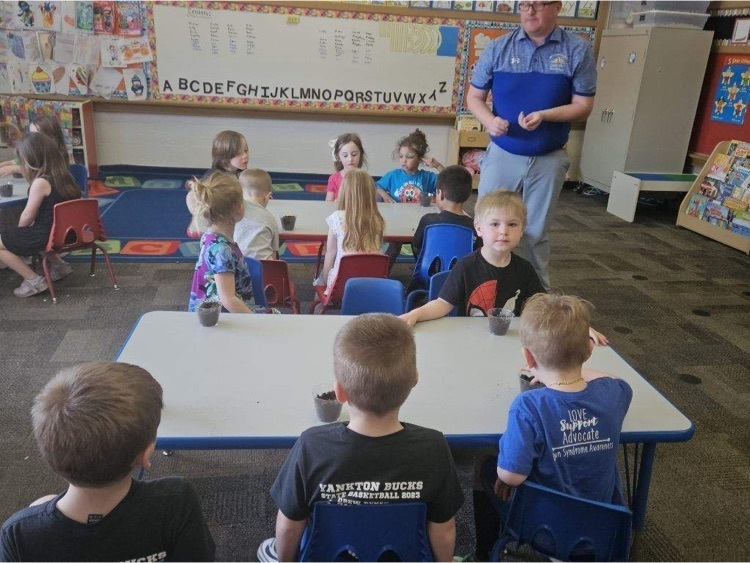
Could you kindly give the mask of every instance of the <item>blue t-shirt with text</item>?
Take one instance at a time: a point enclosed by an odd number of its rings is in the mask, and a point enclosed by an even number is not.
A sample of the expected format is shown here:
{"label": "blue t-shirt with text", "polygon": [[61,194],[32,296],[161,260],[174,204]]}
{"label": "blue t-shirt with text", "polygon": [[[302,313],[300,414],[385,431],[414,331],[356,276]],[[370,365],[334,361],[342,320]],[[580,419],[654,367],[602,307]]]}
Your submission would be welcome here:
{"label": "blue t-shirt with text", "polygon": [[399,167],[387,173],[378,180],[377,186],[385,190],[398,202],[410,203],[419,202],[421,193],[425,192],[431,195],[436,194],[436,182],[437,174],[424,170],[419,170],[413,174],[409,174]]}

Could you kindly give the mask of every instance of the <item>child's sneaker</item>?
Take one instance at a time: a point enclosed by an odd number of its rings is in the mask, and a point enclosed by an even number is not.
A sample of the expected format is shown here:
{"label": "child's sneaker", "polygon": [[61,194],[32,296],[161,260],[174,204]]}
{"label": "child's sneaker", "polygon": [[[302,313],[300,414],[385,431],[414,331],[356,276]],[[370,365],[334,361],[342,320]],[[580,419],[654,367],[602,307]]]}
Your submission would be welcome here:
{"label": "child's sneaker", "polygon": [[65,262],[59,262],[51,265],[50,270],[51,281],[57,281],[71,274],[72,274],[73,270],[72,266]]}
{"label": "child's sneaker", "polygon": [[19,287],[14,290],[14,294],[18,297],[29,297],[48,290],[48,287],[44,277],[38,276],[30,280],[25,279]]}
{"label": "child's sneaker", "polygon": [[278,562],[278,556],[275,547],[275,538],[270,538],[263,541],[259,547],[257,551],[257,555],[258,561],[263,562]]}

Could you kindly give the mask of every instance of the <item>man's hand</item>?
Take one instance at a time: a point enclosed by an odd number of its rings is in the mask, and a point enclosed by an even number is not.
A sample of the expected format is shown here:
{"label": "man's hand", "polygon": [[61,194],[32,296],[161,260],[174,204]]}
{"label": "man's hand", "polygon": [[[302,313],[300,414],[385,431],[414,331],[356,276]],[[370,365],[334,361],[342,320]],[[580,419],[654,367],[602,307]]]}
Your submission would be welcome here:
{"label": "man's hand", "polygon": [[507,134],[509,126],[509,122],[506,120],[499,117],[495,116],[488,126],[486,127],[486,131],[492,136],[501,136]]}
{"label": "man's hand", "polygon": [[534,131],[544,120],[543,111],[536,111],[531,113],[527,116],[522,112],[519,114],[518,119],[519,126],[528,131]]}

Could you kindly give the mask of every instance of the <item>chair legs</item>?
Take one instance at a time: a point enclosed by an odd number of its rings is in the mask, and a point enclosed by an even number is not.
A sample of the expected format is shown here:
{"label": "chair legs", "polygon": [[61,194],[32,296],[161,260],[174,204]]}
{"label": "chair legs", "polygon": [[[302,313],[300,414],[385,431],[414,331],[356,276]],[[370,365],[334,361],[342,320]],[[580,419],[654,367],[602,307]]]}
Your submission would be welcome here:
{"label": "chair legs", "polygon": [[[95,277],[96,253],[97,249],[101,252],[104,257],[108,271],[108,275],[109,279],[112,284],[115,291],[120,289],[117,282],[109,255],[103,247],[96,243],[92,243],[91,250],[90,277]],[[57,299],[53,282],[51,278],[51,273],[49,261],[49,257],[58,253],[50,252],[42,255],[42,266],[43,272],[49,291],[53,303],[57,304]]]}
{"label": "chair legs", "polygon": [[50,268],[48,259],[51,254],[44,254],[42,257],[42,266],[43,272],[53,304],[57,303],[57,300],[54,288],[54,284],[51,278]]}

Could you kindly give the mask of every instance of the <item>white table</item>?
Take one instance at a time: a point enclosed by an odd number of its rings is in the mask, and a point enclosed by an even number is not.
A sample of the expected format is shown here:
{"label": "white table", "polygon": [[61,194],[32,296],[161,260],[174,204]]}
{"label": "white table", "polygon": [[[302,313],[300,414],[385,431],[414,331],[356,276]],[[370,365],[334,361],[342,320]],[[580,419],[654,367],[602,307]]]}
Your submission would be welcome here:
{"label": "white table", "polygon": [[[161,449],[290,448],[303,430],[318,423],[313,411],[312,386],[333,381],[332,347],[336,332],[352,317],[300,315],[222,315],[217,327],[201,328],[195,314],[184,312],[151,312],[141,316],[116,359],[146,368],[164,387],[165,406],[156,442]],[[518,369],[522,361],[516,318],[506,336],[491,336],[486,319],[451,317],[417,325],[416,332],[420,380],[401,410],[401,420],[440,430],[453,446],[495,446],[505,429],[510,403],[519,392]],[[643,528],[656,443],[686,441],[694,434],[693,424],[609,347],[597,347],[586,366],[618,375],[633,387],[633,400],[623,425],[621,442],[642,444],[641,460],[633,459],[632,509],[635,532]]]}
{"label": "white table", "polygon": [[[327,217],[338,208],[338,202],[299,200],[277,200],[271,199],[269,203],[267,209],[279,219],[280,240],[287,240],[325,241],[328,233]],[[389,242],[411,242],[415,231],[422,216],[428,213],[435,213],[439,211],[433,203],[430,207],[423,207],[417,204],[394,204],[382,202],[377,204],[379,210],[385,221],[385,228],[384,239]],[[295,227],[293,231],[284,231],[281,226],[280,217],[284,215],[296,215]]]}
{"label": "white table", "polygon": [[25,205],[28,197],[28,193],[29,183],[23,178],[16,178],[11,175],[8,175],[0,177],[0,185],[3,185],[9,182],[13,182],[13,195],[9,197],[4,197],[0,196],[0,208],[17,206],[18,205]]}

